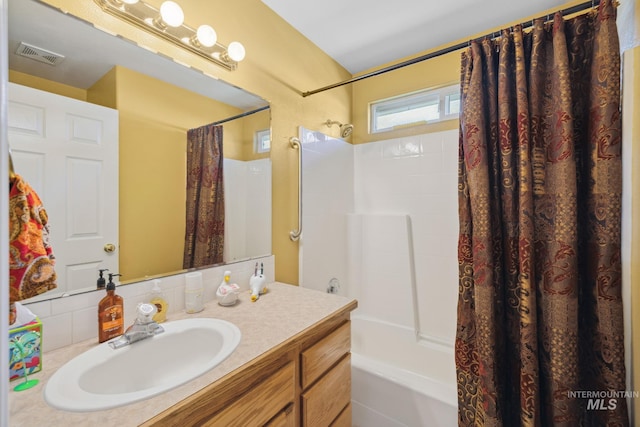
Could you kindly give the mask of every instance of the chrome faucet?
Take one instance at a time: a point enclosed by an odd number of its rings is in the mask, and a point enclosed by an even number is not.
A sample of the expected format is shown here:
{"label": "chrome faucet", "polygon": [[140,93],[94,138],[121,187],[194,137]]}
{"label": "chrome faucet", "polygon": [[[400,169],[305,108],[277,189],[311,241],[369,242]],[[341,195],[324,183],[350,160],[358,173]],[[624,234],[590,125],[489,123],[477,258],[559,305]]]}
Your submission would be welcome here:
{"label": "chrome faucet", "polygon": [[164,332],[164,328],[154,321],[153,320],[153,316],[157,311],[156,306],[148,303],[140,303],[137,307],[137,317],[134,323],[127,329],[123,335],[114,340],[109,342],[109,344],[113,349],[117,349],[151,337],[160,333]]}

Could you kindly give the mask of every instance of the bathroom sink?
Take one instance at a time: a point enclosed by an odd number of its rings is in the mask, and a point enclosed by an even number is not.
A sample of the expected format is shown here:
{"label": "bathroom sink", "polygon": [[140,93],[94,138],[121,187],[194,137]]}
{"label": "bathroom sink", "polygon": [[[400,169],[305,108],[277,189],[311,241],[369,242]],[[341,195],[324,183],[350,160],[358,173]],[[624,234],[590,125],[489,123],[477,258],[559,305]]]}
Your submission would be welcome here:
{"label": "bathroom sink", "polygon": [[208,318],[195,318],[162,323],[165,332],[118,349],[113,349],[105,342],[75,357],[54,373],[45,386],[44,396],[47,403],[56,408],[69,411],[94,411],[117,407],[152,397],[192,380],[218,365],[234,351],[240,342],[241,333],[237,326],[224,320]]}

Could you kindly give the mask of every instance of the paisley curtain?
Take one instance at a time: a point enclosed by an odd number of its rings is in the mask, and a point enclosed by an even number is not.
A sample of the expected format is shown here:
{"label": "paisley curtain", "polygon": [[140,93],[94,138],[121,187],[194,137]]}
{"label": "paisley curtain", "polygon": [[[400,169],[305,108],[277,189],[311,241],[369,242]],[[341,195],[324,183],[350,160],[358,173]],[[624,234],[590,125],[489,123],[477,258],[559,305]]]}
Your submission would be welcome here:
{"label": "paisley curtain", "polygon": [[183,269],[215,264],[223,262],[225,211],[223,177],[223,128],[219,125],[206,125],[199,128],[189,130],[187,134],[187,171],[186,194],[186,225]]}
{"label": "paisley curtain", "polygon": [[620,62],[614,7],[610,0],[604,0],[598,10],[567,20],[557,13],[552,23],[536,20],[532,30],[524,34],[520,25],[502,32],[498,41],[474,41],[462,55],[461,78],[462,111],[460,118],[459,161],[459,292],[455,352],[458,387],[459,425],[524,426],[628,426],[626,399],[618,395],[625,390],[625,377],[621,288],[621,149]]}

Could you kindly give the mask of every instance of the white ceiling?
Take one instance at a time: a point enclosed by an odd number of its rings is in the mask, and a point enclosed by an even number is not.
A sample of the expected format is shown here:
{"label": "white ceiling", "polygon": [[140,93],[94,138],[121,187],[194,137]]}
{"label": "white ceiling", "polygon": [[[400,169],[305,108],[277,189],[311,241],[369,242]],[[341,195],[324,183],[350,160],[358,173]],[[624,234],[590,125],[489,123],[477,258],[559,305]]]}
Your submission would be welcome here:
{"label": "white ceiling", "polygon": [[547,11],[559,9],[568,0],[395,0],[391,1],[367,0],[261,0],[268,6],[321,49],[353,74],[410,56],[426,50],[451,44],[468,38]]}

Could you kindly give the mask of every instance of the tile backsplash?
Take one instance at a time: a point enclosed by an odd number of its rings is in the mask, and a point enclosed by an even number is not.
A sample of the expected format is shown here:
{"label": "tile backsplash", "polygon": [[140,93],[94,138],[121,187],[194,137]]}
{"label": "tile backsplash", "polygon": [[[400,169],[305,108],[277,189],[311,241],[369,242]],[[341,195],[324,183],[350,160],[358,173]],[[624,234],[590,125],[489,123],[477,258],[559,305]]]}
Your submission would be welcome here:
{"label": "tile backsplash", "polygon": [[[106,293],[103,289],[90,292],[26,304],[24,305],[38,316],[43,324],[43,348],[45,352],[90,339],[97,339],[98,325],[97,305]],[[268,283],[275,280],[275,264],[273,255],[200,270],[203,274],[204,296],[205,304],[215,303],[215,293],[223,278],[224,271],[231,270],[231,281],[238,284],[242,291],[249,290],[249,280],[254,271],[256,262],[264,263],[264,271]],[[138,303],[146,302],[152,285],[151,279],[122,286],[117,285],[116,293],[124,298],[125,328],[131,324],[135,318],[135,310]],[[171,321],[171,314],[185,310],[184,298],[185,273],[161,278],[160,286],[169,305],[167,319]]]}

